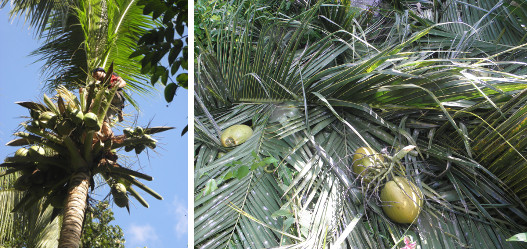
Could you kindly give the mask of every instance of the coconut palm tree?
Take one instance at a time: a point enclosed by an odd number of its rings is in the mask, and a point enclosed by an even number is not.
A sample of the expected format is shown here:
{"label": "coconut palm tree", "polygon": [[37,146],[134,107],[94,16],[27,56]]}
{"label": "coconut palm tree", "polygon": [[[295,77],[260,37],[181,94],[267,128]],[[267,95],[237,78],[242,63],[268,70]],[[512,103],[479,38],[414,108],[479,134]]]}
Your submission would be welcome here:
{"label": "coconut palm tree", "polygon": [[100,175],[111,188],[111,192],[116,206],[129,208],[128,194],[132,196],[147,208],[147,203],[131,185],[137,186],[159,200],[163,199],[160,195],[137,180],[135,177],[151,181],[152,177],[130,169],[119,164],[116,149],[124,147],[126,151],[134,150],[138,154],[144,151],[145,147],[155,149],[156,141],[149,135],[171,129],[170,127],[161,127],[143,128],[139,126],[134,129],[126,128],[123,135],[101,134],[100,130],[116,90],[109,90],[92,84],[88,91],[82,92],[78,97],[64,87],[57,87],[56,102],[44,95],[44,104],[32,102],[17,103],[29,109],[31,117],[28,121],[21,124],[25,131],[15,133],[19,138],[8,143],[9,146],[22,146],[13,157],[8,157],[0,166],[7,168],[3,175],[19,172],[19,176],[11,187],[19,191],[23,191],[24,195],[13,208],[13,212],[30,208],[35,205],[42,205],[42,210],[46,210],[50,204],[53,208],[52,220],[59,214],[63,214],[59,243],[58,247],[79,247],[80,239],[89,190],[95,188],[95,177]]}
{"label": "coconut palm tree", "polygon": [[[67,146],[63,144],[62,134],[71,129],[79,131],[85,128],[82,123],[70,123],[63,121],[55,126],[43,129],[40,125],[40,113],[48,113],[42,118],[70,120],[74,118],[79,122],[78,117],[66,117],[71,110],[51,109],[52,104],[57,108],[67,105],[79,111],[78,115],[87,114],[94,124],[95,117],[88,112],[97,112],[96,116],[105,110],[100,106],[108,106],[107,101],[111,99],[93,87],[83,96],[75,97],[69,90],[85,87],[93,81],[88,72],[95,67],[106,68],[115,61],[115,70],[128,83],[126,88],[138,93],[146,93],[151,88],[146,81],[149,77],[140,73],[139,59],[128,58],[136,46],[137,40],[153,26],[152,17],[143,15],[142,7],[138,6],[135,1],[120,0],[110,1],[67,1],[63,2],[45,1],[6,1],[1,0],[0,6],[3,7],[10,2],[12,7],[11,16],[25,15],[31,26],[35,27],[36,33],[45,43],[32,54],[47,62],[42,71],[47,79],[46,86],[49,91],[56,89],[62,93],[55,101],[60,100],[64,103],[55,102],[48,98],[45,105],[36,103],[24,102],[34,115],[25,125],[31,127],[35,130],[19,134],[26,134],[37,140],[22,138],[10,144],[16,146],[26,146],[44,141],[58,144],[71,149],[72,155],[60,154],[70,159],[68,167],[72,169],[90,169],[73,177],[73,172],[63,172],[60,181],[64,181],[62,188],[80,184],[81,188],[75,190],[81,191],[79,209],[85,204],[87,184],[94,184],[86,182],[101,172],[92,172],[93,162],[103,152],[112,147],[91,149],[87,142],[90,138],[94,144],[104,138],[104,142],[113,141],[109,134],[93,138],[97,130],[83,131],[84,137],[70,138],[66,139]],[[45,210],[51,200],[50,194],[60,197],[65,195],[49,192],[53,189],[60,190],[60,187],[47,187],[45,192],[32,197],[25,195],[20,203],[12,196],[26,192],[12,191],[12,187],[7,190],[9,201],[5,206],[11,212],[14,203],[18,203],[15,209],[34,207],[39,210]],[[77,212],[75,217],[66,214],[62,229],[74,229],[76,234],[80,231],[79,221],[84,216]],[[139,183],[134,177],[121,182],[109,176],[108,180],[111,185],[119,186],[123,183],[126,190],[131,182]],[[43,159],[58,157],[57,152],[43,145],[44,151],[35,147],[40,152],[44,152]],[[136,130],[125,130],[130,138],[149,134],[140,128]],[[139,153],[144,149],[144,145],[125,144],[126,151],[135,149]],[[61,238],[61,245],[74,246],[79,235],[75,234],[71,243]],[[45,221],[53,218],[59,213],[57,208],[52,215],[37,218]],[[94,106],[89,107],[91,102],[84,103],[84,109],[79,108],[80,101],[90,101],[96,99]],[[122,187],[112,191],[123,198],[125,192]],[[30,178],[27,174],[14,173],[15,178]],[[1,173],[6,174],[21,171],[14,169]],[[67,228],[72,221],[78,225],[73,228]],[[15,166],[14,162],[5,162],[7,167]],[[132,105],[136,105],[132,98],[126,96]],[[150,140],[149,145],[155,146],[150,138],[138,143]],[[101,124],[104,114],[95,123]],[[115,165],[115,159],[106,163]],[[4,212],[2,218],[8,217],[8,212]],[[138,196],[143,205],[147,204]],[[76,182],[67,183],[74,178]],[[83,151],[75,150],[82,147]],[[70,140],[75,141],[72,145]]]}
{"label": "coconut palm tree", "polygon": [[[209,12],[220,16],[220,21],[206,25],[197,44],[195,96],[195,245],[199,248],[249,247],[254,248],[322,248],[326,247],[359,248],[384,248],[403,247],[409,235],[423,248],[518,248],[524,245],[504,240],[516,233],[525,231],[526,215],[523,174],[526,167],[524,135],[525,85],[521,39],[514,44],[492,46],[482,30],[495,28],[489,25],[464,38],[454,31],[455,26],[478,26],[469,22],[441,24],[432,16],[426,20],[421,14],[430,11],[422,6],[405,12],[374,10],[368,12],[350,7],[349,2],[283,3],[250,3],[246,1],[233,1]],[[402,194],[423,193],[412,200],[420,205],[420,214],[408,224],[397,222],[385,212],[392,206],[383,196],[385,185],[398,177],[415,185]],[[246,141],[234,147],[225,147],[221,140],[226,128],[236,124],[250,125],[254,131]],[[481,21],[488,17],[504,22],[515,17],[507,12],[488,9],[475,20]],[[371,164],[364,175],[351,166],[358,163],[366,167],[365,159]],[[464,6],[486,9],[468,2]],[[365,146],[369,152],[355,152]],[[439,6],[431,6],[440,14]]]}

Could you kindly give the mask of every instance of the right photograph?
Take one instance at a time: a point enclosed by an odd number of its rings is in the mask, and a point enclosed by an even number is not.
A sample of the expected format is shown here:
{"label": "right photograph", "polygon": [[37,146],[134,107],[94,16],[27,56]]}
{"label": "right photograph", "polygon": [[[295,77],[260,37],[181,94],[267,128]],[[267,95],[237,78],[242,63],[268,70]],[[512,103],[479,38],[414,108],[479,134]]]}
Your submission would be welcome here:
{"label": "right photograph", "polygon": [[527,39],[527,2],[489,0],[395,1],[366,0],[352,1],[255,1],[233,0],[229,1],[195,0],[194,163],[194,248],[390,248],[394,249],[439,248],[527,248]]}

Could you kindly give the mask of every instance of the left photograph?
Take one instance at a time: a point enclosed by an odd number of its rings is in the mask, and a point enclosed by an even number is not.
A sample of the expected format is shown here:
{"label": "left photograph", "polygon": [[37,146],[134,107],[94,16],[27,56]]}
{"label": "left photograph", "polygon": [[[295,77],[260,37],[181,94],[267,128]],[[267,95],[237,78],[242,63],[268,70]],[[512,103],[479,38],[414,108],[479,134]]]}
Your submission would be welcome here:
{"label": "left photograph", "polygon": [[156,0],[152,1],[110,0],[35,1],[0,0],[0,76],[0,144],[0,230],[0,247],[22,248],[35,247],[79,247],[102,248],[143,247],[188,248],[188,133],[188,81],[187,77],[188,63],[188,8],[187,1]]}

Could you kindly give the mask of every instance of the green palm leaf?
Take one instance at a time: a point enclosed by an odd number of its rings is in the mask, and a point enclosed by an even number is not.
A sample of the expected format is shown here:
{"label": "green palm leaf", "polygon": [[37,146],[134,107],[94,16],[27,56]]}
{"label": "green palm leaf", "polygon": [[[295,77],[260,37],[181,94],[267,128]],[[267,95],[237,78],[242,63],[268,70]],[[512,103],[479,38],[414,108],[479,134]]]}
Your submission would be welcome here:
{"label": "green palm leaf", "polygon": [[[45,43],[31,54],[46,62],[46,66],[42,70],[45,76],[49,79],[46,83],[47,90],[53,90],[59,85],[64,84],[71,90],[85,85],[86,80],[90,78],[90,71],[97,67],[106,67],[113,61],[116,66],[115,70],[128,84],[128,88],[138,93],[143,94],[147,93],[151,87],[147,82],[149,77],[140,72],[140,58],[129,58],[135,48],[140,37],[153,27],[154,23],[151,18],[142,14],[142,8],[133,1],[123,0],[113,1],[73,1],[66,4],[49,4],[44,6],[40,3],[15,2],[13,13],[17,13],[28,9],[37,13],[44,10],[49,13],[40,15],[28,14],[28,18],[44,27],[41,37],[44,39]],[[128,96],[132,104],[137,107],[134,101]]]}

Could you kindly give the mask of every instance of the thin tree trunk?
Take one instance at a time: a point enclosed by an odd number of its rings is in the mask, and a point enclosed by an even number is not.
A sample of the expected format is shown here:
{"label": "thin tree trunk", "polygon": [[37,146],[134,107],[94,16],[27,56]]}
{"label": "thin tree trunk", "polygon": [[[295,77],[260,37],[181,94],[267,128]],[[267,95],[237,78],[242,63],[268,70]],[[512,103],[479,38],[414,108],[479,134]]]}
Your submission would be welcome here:
{"label": "thin tree trunk", "polygon": [[60,234],[59,247],[74,248],[80,247],[82,227],[87,203],[87,199],[89,184],[89,173],[85,172],[77,172],[71,179],[64,211],[64,215],[63,222]]}

